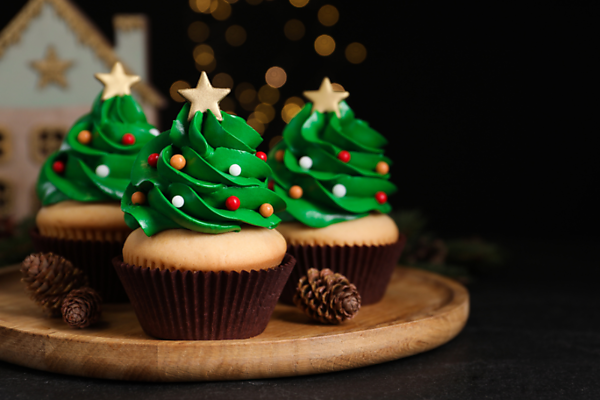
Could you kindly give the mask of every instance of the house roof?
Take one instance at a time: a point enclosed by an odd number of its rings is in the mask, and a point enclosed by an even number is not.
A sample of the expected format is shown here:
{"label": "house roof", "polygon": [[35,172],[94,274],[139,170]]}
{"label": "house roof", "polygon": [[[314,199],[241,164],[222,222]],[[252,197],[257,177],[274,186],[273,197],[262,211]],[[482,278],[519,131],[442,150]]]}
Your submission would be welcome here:
{"label": "house roof", "polygon": [[[67,0],[30,0],[12,20],[0,34],[0,58],[2,57],[6,49],[19,41],[22,33],[27,27],[32,19],[36,17],[40,12],[44,3],[52,5],[59,16],[63,19],[78,38],[81,43],[91,48],[94,52],[106,65],[110,70],[116,61],[121,61],[127,74],[136,74],[131,70],[119,58],[108,41],[98,30],[94,25],[77,7]],[[165,98],[154,88],[148,83],[140,82],[131,89],[137,92],[145,102],[158,107],[164,106],[166,102]]]}

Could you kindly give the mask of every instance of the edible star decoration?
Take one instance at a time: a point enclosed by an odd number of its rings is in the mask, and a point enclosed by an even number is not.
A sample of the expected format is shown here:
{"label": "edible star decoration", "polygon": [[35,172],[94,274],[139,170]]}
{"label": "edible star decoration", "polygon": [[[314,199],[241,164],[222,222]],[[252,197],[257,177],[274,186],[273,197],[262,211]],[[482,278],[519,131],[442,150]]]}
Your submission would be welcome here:
{"label": "edible star decoration", "polygon": [[339,107],[339,102],[348,97],[349,95],[348,91],[340,92],[335,92],[329,79],[325,76],[318,91],[305,91],[303,95],[313,102],[312,112],[317,111],[324,113],[328,111],[334,111],[339,118],[341,117]]}
{"label": "edible star decoration", "polygon": [[232,90],[228,88],[213,88],[207,76],[206,72],[203,71],[196,87],[196,88],[181,89],[177,92],[191,103],[188,120],[191,120],[198,111],[203,112],[211,110],[218,120],[222,121],[221,112],[219,106],[219,102]]}
{"label": "edible star decoration", "polygon": [[53,46],[49,46],[46,52],[46,55],[44,59],[31,62],[31,66],[40,72],[40,79],[38,82],[38,87],[42,88],[53,82],[65,88],[69,85],[64,75],[66,70],[73,65],[73,61],[67,61],[59,59]]}
{"label": "edible star decoration", "polygon": [[106,100],[115,96],[131,95],[131,86],[136,82],[140,81],[140,77],[135,75],[126,75],[123,66],[120,62],[116,62],[113,67],[110,73],[99,73],[95,74],[96,78],[103,83],[105,87],[101,99]]}

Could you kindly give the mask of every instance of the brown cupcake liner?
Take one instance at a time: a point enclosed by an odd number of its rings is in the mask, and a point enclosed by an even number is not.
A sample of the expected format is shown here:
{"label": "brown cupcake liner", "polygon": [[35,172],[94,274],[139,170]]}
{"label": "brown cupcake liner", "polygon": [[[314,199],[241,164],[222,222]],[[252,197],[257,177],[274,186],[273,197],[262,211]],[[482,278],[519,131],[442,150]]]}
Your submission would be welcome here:
{"label": "brown cupcake liner", "polygon": [[295,259],[286,253],[281,265],[267,270],[234,272],[212,272],[153,269],[125,264],[120,256],[113,259],[113,264],[125,288],[141,326],[148,335],[161,339],[184,340],[208,340],[241,339],[252,337],[262,333],[267,325],[283,288],[295,264]]}
{"label": "brown cupcake liner", "polygon": [[129,301],[126,293],[112,265],[112,258],[122,255],[123,242],[117,241],[111,242],[61,239],[42,236],[37,229],[31,229],[30,234],[35,252],[52,252],[62,256],[71,261],[73,265],[81,270],[88,276],[90,286],[100,293],[104,303],[123,303]]}
{"label": "brown cupcake liner", "polygon": [[374,304],[383,298],[395,267],[406,242],[406,237],[401,233],[397,242],[388,245],[374,246],[330,246],[288,245],[287,252],[296,258],[296,265],[291,274],[279,300],[284,303],[291,304],[299,279],[306,274],[310,268],[323,269],[328,268],[347,277],[350,282],[355,284],[361,296],[363,305]]}

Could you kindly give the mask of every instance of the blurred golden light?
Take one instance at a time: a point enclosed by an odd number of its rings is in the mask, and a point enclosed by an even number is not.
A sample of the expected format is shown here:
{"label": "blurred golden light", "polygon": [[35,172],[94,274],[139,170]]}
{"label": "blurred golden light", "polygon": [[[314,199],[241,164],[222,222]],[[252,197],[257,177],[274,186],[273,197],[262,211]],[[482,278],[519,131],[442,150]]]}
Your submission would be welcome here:
{"label": "blurred golden light", "polygon": [[224,0],[230,4],[233,4],[237,2],[239,0]]}
{"label": "blurred golden light", "polygon": [[217,6],[217,0],[196,0],[194,5],[191,4],[194,0],[190,0],[190,5],[194,11],[202,13],[209,13],[215,10]]}
{"label": "blurred golden light", "polygon": [[367,53],[365,46],[357,42],[355,42],[348,45],[345,50],[345,54],[346,58],[349,62],[354,64],[358,64],[362,62],[366,59]]}
{"label": "blurred golden light", "polygon": [[301,21],[296,19],[292,19],[287,22],[284,26],[284,33],[286,37],[290,40],[296,41],[301,39],[305,34],[306,29],[304,25]]}
{"label": "blurred golden light", "polygon": [[275,88],[279,88],[285,84],[287,79],[287,74],[282,68],[274,66],[268,69],[265,76],[266,83]]}
{"label": "blurred golden light", "polygon": [[269,150],[270,150],[278,144],[283,138],[281,135],[276,135],[278,136],[274,136],[269,142]]}
{"label": "blurred golden light", "polygon": [[183,102],[187,101],[178,93],[178,90],[183,89],[189,88],[190,86],[188,82],[182,80],[178,80],[172,84],[169,90],[170,95],[172,99],[178,102]]}
{"label": "blurred golden light", "polygon": [[291,104],[295,104],[302,108],[305,104],[304,100],[299,97],[295,96],[292,96],[285,101],[285,105]]}
{"label": "blurred golden light", "polygon": [[264,116],[264,120],[260,118],[256,117],[263,123],[268,123],[272,121],[274,119],[275,115],[275,110],[271,105],[263,103],[260,104],[255,107],[255,113],[258,115]]}
{"label": "blurred golden light", "polygon": [[216,2],[217,8],[213,11],[211,11],[212,17],[219,21],[223,21],[229,18],[231,14],[232,10],[230,4],[224,1],[225,0],[221,0]]}
{"label": "blurred golden light", "polygon": [[247,36],[245,29],[241,26],[237,25],[232,25],[226,30],[225,35],[226,41],[232,46],[239,46],[243,44],[246,40]]}
{"label": "blurred golden light", "polygon": [[188,35],[190,38],[192,40],[199,43],[203,42],[209,37],[210,30],[207,24],[199,21],[194,21],[188,28]]}
{"label": "blurred golden light", "polygon": [[340,84],[336,83],[331,83],[333,91],[337,91],[341,92],[345,91],[344,87]]}
{"label": "blurred golden light", "polygon": [[267,84],[261,87],[258,92],[258,97],[261,102],[272,105],[275,104],[279,100],[280,94],[278,89],[274,88]]}
{"label": "blurred golden light", "polygon": [[323,34],[325,35],[321,35],[315,40],[314,45],[315,50],[319,55],[324,56],[329,56],[334,52],[335,48],[335,41],[331,36]]}
{"label": "blurred golden light", "polygon": [[267,116],[263,113],[259,111],[254,111],[250,116],[256,119],[261,123],[263,124],[267,124],[269,122]]}
{"label": "blurred golden light", "polygon": [[214,51],[210,45],[204,44],[200,44],[195,47],[193,51],[193,57],[196,62],[197,63],[203,66],[208,65],[214,60]]}
{"label": "blurred golden light", "polygon": [[197,63],[195,64],[196,68],[199,72],[205,71],[206,73],[210,73],[215,70],[216,66],[216,59],[213,58],[212,62],[207,65],[201,65]]}
{"label": "blurred golden light", "polygon": [[324,5],[319,9],[318,14],[318,19],[321,24],[325,26],[333,26],[338,22],[339,18],[339,13],[336,7],[329,5]]}
{"label": "blurred golden light", "polygon": [[235,97],[240,101],[240,97],[243,92],[250,89],[255,90],[253,85],[247,82],[243,82],[238,84],[235,88],[234,93],[235,93]]}
{"label": "blurred golden light", "polygon": [[196,0],[189,0],[189,5],[190,7],[193,11],[198,13],[201,12],[198,8],[196,2]]}
{"label": "blurred golden light", "polygon": [[282,112],[282,119],[287,123],[289,123],[294,116],[299,112],[300,112],[301,108],[300,106],[294,103],[288,103],[283,107]]}
{"label": "blurred golden light", "polygon": [[264,134],[265,129],[265,125],[259,121],[253,113],[249,117],[247,121],[248,125],[249,125],[253,128],[260,134]]}
{"label": "blurred golden light", "polygon": [[229,74],[221,72],[214,76],[212,80],[212,84],[214,87],[223,88],[232,88],[233,86],[233,79]]}
{"label": "blurred golden light", "polygon": [[292,5],[295,7],[300,8],[305,6],[308,4],[309,0],[290,0],[291,5]]}
{"label": "blurred golden light", "polygon": [[247,3],[251,5],[256,5],[260,4],[263,0],[246,0]]}
{"label": "blurred golden light", "polygon": [[232,98],[228,97],[226,97],[220,101],[219,106],[220,104],[220,109],[226,112],[230,113],[234,113],[235,111],[235,102]]}

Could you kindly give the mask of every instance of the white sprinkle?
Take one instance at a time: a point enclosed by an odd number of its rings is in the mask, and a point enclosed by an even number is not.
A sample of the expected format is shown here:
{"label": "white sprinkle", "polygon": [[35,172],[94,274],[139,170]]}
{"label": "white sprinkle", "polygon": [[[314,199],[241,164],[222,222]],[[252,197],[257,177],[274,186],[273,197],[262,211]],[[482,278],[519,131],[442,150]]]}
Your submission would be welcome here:
{"label": "white sprinkle", "polygon": [[99,165],[96,169],[95,171],[98,176],[103,178],[108,176],[110,172],[109,168],[105,165]]}
{"label": "white sprinkle", "polygon": [[158,136],[160,133],[161,132],[157,129],[155,128],[151,128],[153,129],[150,129],[149,133],[150,133],[155,136]]}
{"label": "white sprinkle", "polygon": [[309,169],[312,167],[313,163],[312,159],[311,158],[307,156],[304,156],[300,158],[299,163],[300,167],[305,169]]}
{"label": "white sprinkle", "polygon": [[239,176],[241,173],[241,168],[238,164],[234,164],[230,166],[229,170],[229,174],[230,174],[233,176]]}
{"label": "white sprinkle", "polygon": [[344,197],[346,194],[346,188],[344,185],[340,184],[337,184],[333,187],[332,191],[334,195],[335,196],[339,198]]}
{"label": "white sprinkle", "polygon": [[184,204],[184,200],[182,196],[178,195],[177,195],[172,198],[172,204],[177,208],[181,208]]}

